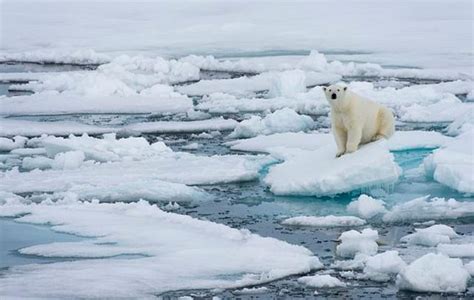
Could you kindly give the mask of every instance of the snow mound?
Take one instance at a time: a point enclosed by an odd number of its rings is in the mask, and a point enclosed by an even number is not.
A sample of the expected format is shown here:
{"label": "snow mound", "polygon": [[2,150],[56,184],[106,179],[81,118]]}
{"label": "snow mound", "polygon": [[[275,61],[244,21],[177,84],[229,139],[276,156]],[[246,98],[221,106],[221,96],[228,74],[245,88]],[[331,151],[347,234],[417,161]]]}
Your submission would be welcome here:
{"label": "snow mound", "polygon": [[65,64],[85,65],[94,64],[101,64],[110,61],[110,57],[106,54],[98,53],[91,49],[81,49],[72,51],[53,49],[37,49],[39,50],[10,53],[0,53],[0,61],[5,62],[13,61],[18,62],[33,62]]}
{"label": "snow mound", "polygon": [[415,233],[407,235],[401,238],[400,241],[405,242],[409,244],[420,245],[431,247],[435,246],[441,243],[450,243],[451,239],[458,236],[454,230],[450,227],[442,224],[437,224],[439,225],[434,225],[427,228],[419,229],[415,229],[416,231]]}
{"label": "snow mound", "polygon": [[446,292],[451,293],[464,292],[467,287],[467,282],[470,278],[469,274],[463,266],[462,261],[459,259],[450,258],[442,254],[437,254],[429,253],[416,260],[401,271],[397,277],[397,285],[400,289],[421,292]]}
{"label": "snow mound", "polygon": [[289,218],[282,221],[282,224],[287,225],[309,226],[320,227],[335,227],[356,226],[360,226],[365,224],[366,222],[360,218],[349,216],[336,216],[331,215],[322,217],[308,216],[301,216]]}
{"label": "snow mound", "polygon": [[357,200],[351,202],[347,207],[347,211],[360,217],[365,219],[369,219],[375,216],[382,214],[386,212],[385,203],[384,201],[375,199],[367,195],[364,194],[359,196]]}
{"label": "snow mound", "polygon": [[462,134],[452,141],[447,144],[442,148],[435,151],[428,157],[424,160],[424,167],[427,174],[431,176],[437,181],[450,187],[462,193],[474,193],[474,128]]}
{"label": "snow mound", "polygon": [[[3,297],[66,298],[76,297],[123,298],[132,297],[147,298],[170,290],[195,289],[234,288],[264,283],[294,274],[303,273],[322,266],[318,259],[308,249],[271,238],[264,238],[244,230],[233,229],[221,224],[194,219],[188,216],[165,212],[147,202],[110,204],[70,201],[64,201],[25,205],[14,201],[2,206],[0,212],[2,216],[17,217],[16,221],[21,222],[52,225],[52,230],[92,237],[78,242],[60,242],[37,245],[21,249],[22,253],[53,257],[73,257],[90,258],[81,260],[19,266],[8,269],[0,279],[0,290]],[[132,259],[104,258],[131,254],[138,256]]]}
{"label": "snow mound", "polygon": [[272,167],[264,180],[270,187],[271,192],[278,195],[331,195],[348,192],[368,187],[394,183],[400,175],[400,169],[394,161],[394,157],[388,150],[384,141],[366,145],[354,153],[335,158],[336,149],[334,145],[326,146],[314,151],[301,151],[280,164]]}
{"label": "snow mound", "polygon": [[463,202],[452,199],[439,198],[435,197],[430,199],[428,194],[428,196],[417,198],[404,203],[398,204],[391,208],[383,217],[383,221],[388,222],[408,222],[418,220],[453,219],[461,217],[470,216],[474,215],[474,202]]}
{"label": "snow mound", "polygon": [[298,278],[298,282],[306,285],[311,287],[320,288],[329,288],[342,287],[346,287],[346,284],[338,279],[338,278],[328,275],[315,275],[311,276],[305,276]]}
{"label": "snow mound", "polygon": [[413,149],[428,149],[437,148],[444,145],[453,139],[438,132],[432,131],[424,131],[416,130],[414,131],[396,131],[392,137],[388,141],[388,145],[391,151],[395,151]]}
{"label": "snow mound", "polygon": [[398,251],[387,251],[382,253],[372,256],[367,259],[365,267],[363,271],[365,276],[371,280],[376,281],[381,281],[381,282],[390,280],[390,275],[398,274],[407,264],[399,257]]}
{"label": "snow mound", "polygon": [[265,135],[282,132],[294,132],[312,129],[314,126],[314,122],[312,118],[308,116],[300,115],[293,110],[288,108],[284,108],[267,115],[263,119],[258,116],[253,116],[249,119],[241,122],[236,126],[234,130],[229,136],[231,138],[247,138],[259,135]]}
{"label": "snow mound", "polygon": [[341,242],[336,248],[336,252],[338,256],[347,258],[351,258],[356,256],[356,254],[360,254],[373,255],[377,253],[378,249],[378,244],[375,242],[378,238],[378,231],[368,228],[359,232],[355,230],[352,230],[344,232],[340,235],[339,239]]}

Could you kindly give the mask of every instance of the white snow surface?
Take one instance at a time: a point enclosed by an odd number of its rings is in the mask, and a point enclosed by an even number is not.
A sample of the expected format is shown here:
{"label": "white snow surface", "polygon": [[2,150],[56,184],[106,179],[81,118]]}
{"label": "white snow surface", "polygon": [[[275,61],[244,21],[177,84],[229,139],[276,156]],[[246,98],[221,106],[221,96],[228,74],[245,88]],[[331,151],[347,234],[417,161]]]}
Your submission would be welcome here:
{"label": "white snow surface", "polygon": [[400,168],[395,164],[393,155],[388,151],[385,141],[368,144],[357,151],[339,158],[335,157],[336,149],[335,145],[329,145],[314,151],[300,151],[282,163],[271,167],[268,174],[263,181],[270,186],[271,192],[278,195],[332,195],[375,186],[394,183],[400,175]]}
{"label": "white snow surface", "polygon": [[267,115],[263,119],[259,116],[253,116],[249,119],[240,122],[229,136],[231,138],[247,138],[259,135],[265,135],[283,132],[295,132],[308,130],[313,128],[315,124],[312,118],[304,115],[300,115],[293,110],[288,108],[284,108]]}
{"label": "white snow surface", "polygon": [[360,226],[365,224],[366,222],[359,218],[351,216],[339,216],[329,215],[324,217],[306,216],[300,216],[288,218],[282,221],[282,224],[287,225],[307,226],[320,227],[337,227],[356,226]]}
{"label": "white snow surface", "polygon": [[465,243],[463,244],[438,244],[437,247],[437,251],[450,257],[474,257],[474,243]]}
{"label": "white snow surface", "polygon": [[378,238],[378,231],[368,228],[361,231],[361,232],[354,230],[346,231],[341,234],[339,238],[341,242],[336,248],[336,254],[341,257],[348,258],[353,258],[358,254],[373,255],[377,253],[378,249],[378,245],[376,241]]}
{"label": "white snow surface", "polygon": [[11,151],[15,149],[22,148],[24,147],[27,140],[28,139],[22,136],[16,136],[12,138],[14,139],[4,138],[0,138],[0,151]]}
{"label": "white snow surface", "polygon": [[363,271],[366,276],[371,280],[378,281],[386,281],[390,280],[390,275],[398,274],[406,265],[406,264],[400,257],[397,251],[392,250],[381,253],[372,256],[367,259],[365,267]]}
{"label": "white snow surface", "polygon": [[316,274],[318,275],[306,276],[305,276],[298,278],[298,282],[306,285],[311,287],[320,288],[329,288],[342,287],[346,287],[346,283],[345,283],[341,281],[337,278],[330,275],[322,275]]}
{"label": "white snow surface", "polygon": [[[127,204],[121,203],[108,204],[92,202],[62,201],[27,205],[13,200],[0,207],[0,215],[16,217],[16,221],[39,224],[51,224],[52,230],[93,237],[79,242],[58,242],[31,246],[19,250],[23,253],[54,257],[80,257],[86,259],[70,262],[59,262],[48,264],[32,264],[10,268],[0,279],[0,293],[5,297],[69,298],[78,297],[124,298],[131,297],[149,298],[165,291],[195,288],[227,288],[258,284],[294,274],[303,273],[322,266],[318,259],[308,249],[271,238],[264,238],[244,230],[237,230],[220,224],[194,219],[188,216],[165,212],[145,201]],[[131,254],[143,256],[131,259],[103,258]]]}
{"label": "white snow surface", "polygon": [[474,128],[464,133],[463,133],[454,140],[448,143],[442,148],[435,151],[435,152],[425,159],[424,166],[426,173],[431,176],[437,181],[450,187],[462,193],[474,194]]}
{"label": "white snow surface", "polygon": [[419,229],[415,229],[416,232],[405,236],[400,239],[400,241],[405,242],[409,244],[420,245],[431,247],[435,246],[442,243],[450,243],[452,238],[458,237],[455,231],[450,227],[446,225],[441,224],[437,224],[426,228]]}
{"label": "white snow surface", "polygon": [[470,278],[470,275],[464,267],[462,261],[459,259],[450,258],[442,254],[429,253],[417,259],[401,271],[397,277],[397,286],[401,289],[419,292],[446,292],[451,293],[464,292],[467,287],[467,282]]}
{"label": "white snow surface", "polygon": [[436,197],[432,198],[429,195],[421,197],[403,203],[397,204],[390,209],[383,217],[383,222],[408,222],[424,220],[450,219],[454,219],[462,217],[473,216],[474,214],[474,203],[469,201],[458,201],[454,199],[448,199]]}
{"label": "white snow surface", "polygon": [[373,217],[384,213],[387,211],[385,207],[385,202],[381,200],[375,199],[367,195],[363,194],[358,197],[358,199],[348,204],[347,209],[348,212],[365,219],[369,219]]}

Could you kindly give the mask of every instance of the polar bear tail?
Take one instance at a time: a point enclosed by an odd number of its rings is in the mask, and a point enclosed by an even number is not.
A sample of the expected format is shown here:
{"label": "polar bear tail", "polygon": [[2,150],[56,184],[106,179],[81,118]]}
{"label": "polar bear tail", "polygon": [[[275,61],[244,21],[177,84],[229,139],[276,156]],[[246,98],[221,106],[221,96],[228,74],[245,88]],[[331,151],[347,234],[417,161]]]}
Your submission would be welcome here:
{"label": "polar bear tail", "polygon": [[388,108],[384,107],[383,107],[379,110],[378,117],[378,130],[376,135],[376,139],[379,139],[383,137],[383,138],[388,139],[394,134],[395,130],[395,122],[393,114]]}

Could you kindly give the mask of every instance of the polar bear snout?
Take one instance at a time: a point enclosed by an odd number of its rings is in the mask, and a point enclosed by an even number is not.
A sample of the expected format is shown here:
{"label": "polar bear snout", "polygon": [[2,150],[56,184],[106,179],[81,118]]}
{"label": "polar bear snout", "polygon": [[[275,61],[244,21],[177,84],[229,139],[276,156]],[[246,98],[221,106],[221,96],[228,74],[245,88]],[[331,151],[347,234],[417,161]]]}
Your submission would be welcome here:
{"label": "polar bear snout", "polygon": [[337,100],[337,96],[334,92],[331,96],[331,99],[335,100],[336,98]]}

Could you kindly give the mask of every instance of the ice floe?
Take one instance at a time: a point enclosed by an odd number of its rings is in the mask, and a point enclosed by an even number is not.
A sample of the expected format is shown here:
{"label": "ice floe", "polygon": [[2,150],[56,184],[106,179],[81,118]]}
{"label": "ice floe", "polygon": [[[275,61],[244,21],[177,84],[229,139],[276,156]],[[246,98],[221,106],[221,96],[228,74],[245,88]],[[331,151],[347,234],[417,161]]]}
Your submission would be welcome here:
{"label": "ice floe", "polygon": [[346,283],[345,283],[341,281],[337,278],[330,275],[313,275],[311,276],[305,276],[298,278],[298,282],[306,285],[311,287],[320,288],[329,288],[342,287],[346,287]]}
{"label": "ice floe", "polygon": [[375,281],[386,281],[390,280],[390,276],[398,274],[406,265],[406,264],[400,257],[397,251],[392,250],[381,253],[375,255],[368,258],[363,271],[365,276],[369,279]]}
{"label": "ice floe", "polygon": [[404,268],[402,270],[397,277],[397,286],[401,289],[419,292],[444,292],[451,293],[464,292],[467,287],[467,283],[470,278],[470,275],[464,267],[462,261],[459,259],[450,258],[442,254],[429,253],[419,258]]}
{"label": "ice floe", "polygon": [[300,115],[293,110],[288,108],[283,108],[265,116],[264,118],[257,116],[253,116],[249,119],[241,122],[236,126],[234,130],[229,136],[231,138],[247,138],[259,135],[265,135],[282,132],[294,132],[308,130],[313,128],[315,124],[312,118],[308,116]]}
{"label": "ice floe", "polygon": [[463,193],[474,193],[474,128],[457,137],[442,148],[435,151],[428,157],[424,161],[424,167],[427,174],[431,176],[437,181]]}
{"label": "ice floe", "polygon": [[[28,139],[22,136],[16,136],[12,139],[6,138],[0,138],[0,151],[10,151],[15,149],[22,148],[24,147],[27,140]],[[1,125],[3,126],[3,122]]]}
{"label": "ice floe", "polygon": [[446,244],[442,243],[437,245],[437,251],[450,257],[474,257],[474,243],[454,244]]}
{"label": "ice floe", "polygon": [[339,158],[335,157],[336,150],[334,145],[329,145],[313,151],[301,151],[280,164],[271,167],[268,174],[264,180],[269,186],[272,193],[279,195],[333,195],[375,186],[394,183],[399,177],[401,170],[395,162],[393,155],[389,152],[385,143],[381,142],[368,144],[357,151]]}
{"label": "ice floe", "polygon": [[323,227],[337,227],[356,226],[360,226],[365,224],[366,222],[359,218],[351,216],[338,216],[331,215],[322,217],[308,216],[300,216],[284,219],[281,224],[288,225],[306,226]]}
{"label": "ice floe", "polygon": [[136,123],[124,126],[120,128],[122,131],[126,131],[146,133],[165,133],[188,132],[218,131],[225,130],[231,130],[235,128],[238,124],[238,122],[232,119],[225,119],[221,117],[212,119],[189,121],[167,121],[145,122]]}
{"label": "ice floe", "polygon": [[431,199],[429,195],[421,197],[402,203],[394,205],[383,217],[384,222],[408,222],[424,220],[447,219],[455,219],[461,217],[470,216],[474,215],[474,202],[466,201],[458,201],[454,199],[448,199],[435,197]]}
{"label": "ice floe", "polygon": [[354,230],[347,231],[342,233],[339,238],[341,242],[336,248],[336,252],[338,256],[346,258],[353,258],[358,254],[373,255],[377,253],[378,249],[377,238],[378,240],[378,231],[368,228],[361,231],[361,232]]}
{"label": "ice floe", "polygon": [[429,228],[416,229],[415,228],[416,232],[405,236],[400,239],[400,241],[405,242],[409,244],[420,245],[431,247],[435,246],[442,243],[450,243],[452,238],[458,237],[457,233],[450,227],[442,224],[438,224],[428,227]]}
{"label": "ice floe", "polygon": [[[220,224],[194,219],[188,216],[165,212],[144,201],[130,204],[118,203],[113,204],[85,203],[73,201],[60,201],[56,203],[24,204],[12,201],[0,207],[0,215],[16,217],[16,221],[39,224],[50,224],[53,230],[96,238],[75,242],[59,242],[22,248],[21,252],[43,256],[62,257],[81,257],[86,259],[70,262],[59,262],[48,264],[35,264],[13,267],[4,273],[0,281],[0,293],[5,297],[55,297],[59,298],[80,297],[150,297],[167,291],[194,288],[233,288],[263,283],[294,274],[303,273],[322,266],[318,259],[308,249],[271,238],[264,238],[244,230],[237,230]],[[135,258],[108,258],[118,255],[140,255]]]}
{"label": "ice floe", "polygon": [[348,204],[347,209],[348,212],[365,219],[368,219],[373,217],[384,213],[387,211],[385,207],[385,202],[381,200],[375,199],[367,195],[363,194],[358,197],[358,199]]}

